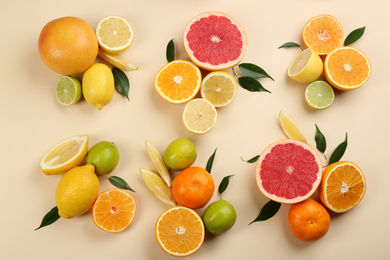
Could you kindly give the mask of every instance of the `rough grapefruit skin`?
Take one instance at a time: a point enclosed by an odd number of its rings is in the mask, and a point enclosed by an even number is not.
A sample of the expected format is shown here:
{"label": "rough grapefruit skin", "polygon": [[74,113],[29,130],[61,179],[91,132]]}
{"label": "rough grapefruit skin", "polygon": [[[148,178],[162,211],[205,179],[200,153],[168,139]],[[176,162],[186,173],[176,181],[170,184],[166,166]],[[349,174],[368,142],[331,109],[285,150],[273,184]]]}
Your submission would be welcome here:
{"label": "rough grapefruit skin", "polygon": [[204,69],[212,71],[220,70],[224,70],[232,67],[239,63],[243,58],[246,52],[247,42],[246,34],[241,25],[228,15],[220,12],[207,12],[199,15],[192,19],[187,25],[184,31],[183,41],[185,49],[190,58],[195,64]]}
{"label": "rough grapefruit skin", "polygon": [[322,177],[322,162],[315,150],[311,146],[299,141],[291,139],[284,139],[273,143],[263,151],[258,160],[256,167],[256,179],[258,187],[264,195],[270,199],[281,203],[292,204],[297,203],[309,198],[315,192],[319,185]]}

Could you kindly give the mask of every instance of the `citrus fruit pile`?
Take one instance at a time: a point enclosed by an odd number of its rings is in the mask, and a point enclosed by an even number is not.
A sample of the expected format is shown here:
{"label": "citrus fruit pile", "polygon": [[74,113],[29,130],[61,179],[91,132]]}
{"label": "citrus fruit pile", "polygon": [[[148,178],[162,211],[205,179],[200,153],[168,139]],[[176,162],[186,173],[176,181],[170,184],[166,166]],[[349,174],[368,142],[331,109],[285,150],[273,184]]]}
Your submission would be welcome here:
{"label": "citrus fruit pile", "polygon": [[[70,137],[54,145],[43,157],[40,162],[40,167],[44,174],[49,175],[56,175],[63,174],[58,184],[55,195],[56,207],[57,207],[59,216],[67,219],[79,216],[85,213],[92,207],[92,217],[95,224],[102,229],[108,232],[119,232],[124,230],[130,225],[134,218],[136,210],[136,202],[133,196],[127,192],[118,188],[108,190],[99,194],[100,183],[99,176],[105,175],[113,171],[116,167],[119,161],[119,150],[112,142],[104,141],[98,142],[88,150],[89,135],[79,135]],[[82,164],[85,159],[86,164]]]}
{"label": "citrus fruit pile", "polygon": [[[137,69],[134,65],[122,57],[117,55],[127,49],[133,41],[134,34],[131,25],[124,19],[117,16],[110,16],[101,20],[98,24],[95,32],[87,22],[82,19],[75,17],[62,17],[51,21],[46,24],[41,31],[38,42],[39,52],[43,62],[53,71],[63,75],[57,80],[56,87],[56,96],[59,102],[64,105],[71,105],[77,103],[83,95],[88,103],[95,106],[99,109],[111,102],[115,90],[114,77],[109,67],[103,63],[98,63],[94,64],[98,56],[112,65],[122,70],[128,71]],[[82,78],[82,85],[77,78],[77,75],[83,73]]]}
{"label": "citrus fruit pile", "polygon": [[[323,172],[322,162],[317,153],[310,145],[307,139],[295,123],[284,111],[280,111],[279,122],[284,134],[290,139],[282,139],[271,144],[262,152],[257,161],[255,172],[256,182],[261,192],[272,201],[285,204],[291,204],[288,216],[288,225],[293,235],[303,241],[315,241],[325,236],[329,229],[331,218],[327,210],[339,213],[349,211],[360,203],[366,191],[366,181],[361,169],[354,163],[347,161],[336,162],[328,165]],[[321,203],[312,199],[313,195],[317,190]]]}
{"label": "citrus fruit pile", "polygon": [[[191,61],[181,60],[173,60],[161,68],[155,76],[154,84],[157,92],[162,98],[173,104],[182,104],[187,103],[184,109],[182,118],[185,128],[194,134],[203,134],[208,132],[214,127],[217,117],[217,112],[216,108],[226,106],[234,100],[237,94],[237,83],[233,77],[228,73],[223,71],[236,65],[242,60],[245,54],[247,45],[246,35],[242,27],[233,18],[226,14],[218,12],[207,12],[198,15],[191,20],[184,29],[183,42],[185,50]],[[202,79],[202,74],[200,68],[205,70],[209,73]],[[195,98],[200,91],[201,98]]]}
{"label": "citrus fruit pile", "polygon": [[[334,102],[335,95],[332,87],[343,91],[357,89],[367,82],[371,73],[371,66],[368,58],[362,51],[354,47],[347,46],[343,46],[344,35],[344,31],[341,25],[337,19],[330,15],[325,14],[316,16],[310,19],[305,25],[302,32],[302,37],[307,48],[297,55],[288,67],[287,75],[291,78],[302,83],[308,83],[305,93],[305,100],[310,107],[317,109],[323,109],[328,107]],[[325,77],[326,81],[315,81],[323,74]]]}

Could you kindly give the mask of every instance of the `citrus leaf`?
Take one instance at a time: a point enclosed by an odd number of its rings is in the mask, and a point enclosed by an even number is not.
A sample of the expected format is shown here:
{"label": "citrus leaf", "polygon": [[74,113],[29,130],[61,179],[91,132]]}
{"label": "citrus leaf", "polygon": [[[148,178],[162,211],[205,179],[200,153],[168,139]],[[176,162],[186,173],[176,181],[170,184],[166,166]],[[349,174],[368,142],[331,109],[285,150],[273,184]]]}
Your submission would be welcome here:
{"label": "citrus leaf", "polygon": [[254,64],[248,63],[243,63],[238,65],[241,72],[247,76],[253,78],[269,78],[273,80],[274,80],[273,78],[266,73],[263,69],[258,66]]}
{"label": "citrus leaf", "polygon": [[257,218],[251,222],[250,221],[249,225],[255,222],[259,221],[263,221],[267,220],[275,215],[278,211],[281,205],[281,203],[271,200],[265,204],[261,210]]}
{"label": "citrus leaf", "polygon": [[130,85],[128,78],[125,73],[121,70],[115,67],[113,67],[112,71],[114,78],[114,83],[117,90],[129,100],[128,93],[129,93]]}
{"label": "citrus leaf", "polygon": [[315,123],[316,131],[315,137],[316,145],[317,148],[320,152],[324,153],[326,149],[326,145],[327,146],[325,137],[320,130],[316,124]]}
{"label": "citrus leaf", "polygon": [[261,155],[257,155],[248,160],[243,160],[245,159],[241,158],[243,162],[244,161],[249,163],[253,163],[257,162],[257,161],[260,156]]}
{"label": "citrus leaf", "polygon": [[346,136],[344,141],[338,145],[332,154],[329,160],[329,165],[333,164],[333,163],[337,162],[341,159],[344,154],[347,147],[347,139],[348,137],[346,132]]}
{"label": "citrus leaf", "polygon": [[219,186],[218,190],[221,195],[224,191],[225,191],[228,186],[230,177],[235,176],[233,175],[227,175],[229,176],[225,176],[222,180]]}
{"label": "citrus leaf", "polygon": [[283,48],[285,48],[298,47],[302,49],[302,47],[298,44],[294,42],[287,42],[282,45],[278,47],[278,49]]}
{"label": "citrus leaf", "polygon": [[359,39],[361,38],[364,33],[365,29],[365,27],[361,27],[361,28],[356,29],[349,34],[346,38],[344,42],[344,46],[347,46],[355,42]]}
{"label": "citrus leaf", "polygon": [[216,147],[213,153],[208,160],[206,167],[206,169],[211,175],[211,171],[215,156],[217,149]]}
{"label": "citrus leaf", "polygon": [[175,60],[175,47],[173,39],[168,43],[166,50],[166,57],[168,62],[170,62],[174,60]]}
{"label": "citrus leaf", "polygon": [[240,86],[249,91],[254,92],[266,92],[271,93],[271,92],[264,88],[260,83],[260,82],[253,78],[249,77],[245,76],[247,77],[239,77],[238,79]]}
{"label": "citrus leaf", "polygon": [[122,189],[126,189],[134,192],[136,191],[134,190],[130,187],[126,181],[121,178],[117,176],[112,176],[108,178],[110,179],[109,180],[111,184],[112,184],[118,188]]}
{"label": "citrus leaf", "polygon": [[53,223],[59,219],[60,217],[59,213],[58,215],[58,209],[56,205],[55,207],[50,210],[44,217],[39,227],[35,229],[35,231],[41,228],[49,225]]}

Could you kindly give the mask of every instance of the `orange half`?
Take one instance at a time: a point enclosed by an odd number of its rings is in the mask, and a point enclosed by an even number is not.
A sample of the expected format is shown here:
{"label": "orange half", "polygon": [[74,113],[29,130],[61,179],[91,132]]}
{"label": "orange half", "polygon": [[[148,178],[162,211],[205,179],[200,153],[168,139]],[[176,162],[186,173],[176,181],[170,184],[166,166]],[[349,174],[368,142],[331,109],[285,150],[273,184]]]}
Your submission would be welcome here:
{"label": "orange half", "polygon": [[203,222],[201,218],[194,210],[180,206],[172,207],[161,214],[156,223],[155,229],[156,239],[163,250],[167,253],[174,256],[187,256],[197,251],[203,243],[205,235],[205,230]]}
{"label": "orange half", "polygon": [[181,60],[175,60],[162,67],[155,77],[154,85],[156,90],[160,96],[166,100],[171,103],[177,104],[181,104],[186,102],[194,98],[199,91],[201,84],[202,77],[200,69],[196,65],[189,61]]}
{"label": "orange half", "polygon": [[348,211],[358,205],[364,196],[366,189],[366,180],[360,168],[352,162],[343,161],[329,165],[324,171],[322,181],[319,187],[319,197],[326,207],[335,212],[340,213]]}
{"label": "orange half", "polygon": [[302,33],[303,40],[306,46],[310,48],[320,55],[326,55],[333,50],[342,46],[344,34],[344,30],[338,20],[332,16],[327,14],[323,14],[314,17],[309,20],[304,27]]}
{"label": "orange half", "polygon": [[361,86],[366,83],[370,76],[371,72],[371,66],[369,61],[366,55],[362,52],[356,48],[350,47],[345,46],[337,49],[328,54],[325,60],[324,64],[324,68],[325,76],[329,83],[336,88],[342,90],[350,90],[355,89]]}
{"label": "orange half", "polygon": [[125,229],[131,224],[134,219],[136,211],[136,202],[133,196],[127,192],[118,188],[114,188],[101,193],[98,197],[95,202],[93,206],[92,213],[93,221],[97,226],[105,231],[114,233],[123,231]]}

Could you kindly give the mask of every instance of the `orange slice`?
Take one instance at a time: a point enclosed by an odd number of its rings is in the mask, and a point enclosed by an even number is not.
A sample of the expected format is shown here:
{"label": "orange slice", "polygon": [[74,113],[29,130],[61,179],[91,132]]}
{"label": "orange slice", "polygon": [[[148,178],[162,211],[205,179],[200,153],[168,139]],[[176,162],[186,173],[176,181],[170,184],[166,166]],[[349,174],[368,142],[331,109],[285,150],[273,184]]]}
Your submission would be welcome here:
{"label": "orange slice", "polygon": [[366,83],[370,76],[371,72],[371,66],[369,61],[367,57],[364,53],[357,49],[353,47],[349,47],[345,46],[337,49],[328,54],[325,60],[324,64],[324,68],[325,76],[329,83],[336,88],[342,90],[350,90],[355,89],[361,86]]}
{"label": "orange slice", "polygon": [[330,15],[324,14],[313,17],[309,20],[304,27],[302,33],[303,40],[306,46],[310,48],[316,52],[320,55],[325,55],[329,53],[333,50],[342,46],[344,34],[344,30],[338,20]]}
{"label": "orange slice", "polygon": [[205,235],[205,230],[203,222],[201,218],[194,210],[181,206],[172,207],[161,214],[156,223],[155,230],[156,239],[161,247],[165,252],[174,256],[187,256],[197,251],[203,243]]}
{"label": "orange slice", "polygon": [[160,96],[166,100],[171,103],[177,104],[181,104],[193,99],[198,92],[200,88],[202,79],[200,69],[190,61],[180,60],[176,60],[169,63],[160,69],[155,78],[154,84],[156,90]]}
{"label": "orange slice", "polygon": [[355,163],[344,161],[333,163],[324,170],[323,174],[322,181],[319,187],[319,196],[324,205],[334,212],[340,213],[348,211],[360,203],[360,202],[364,196],[366,189],[366,180],[360,168]]}
{"label": "orange slice", "polygon": [[137,206],[134,197],[127,192],[118,188],[114,188],[104,192],[99,195],[94,204],[92,210],[92,215],[94,223],[100,228],[104,230],[111,233],[120,232],[127,228],[133,221],[135,216]]}

